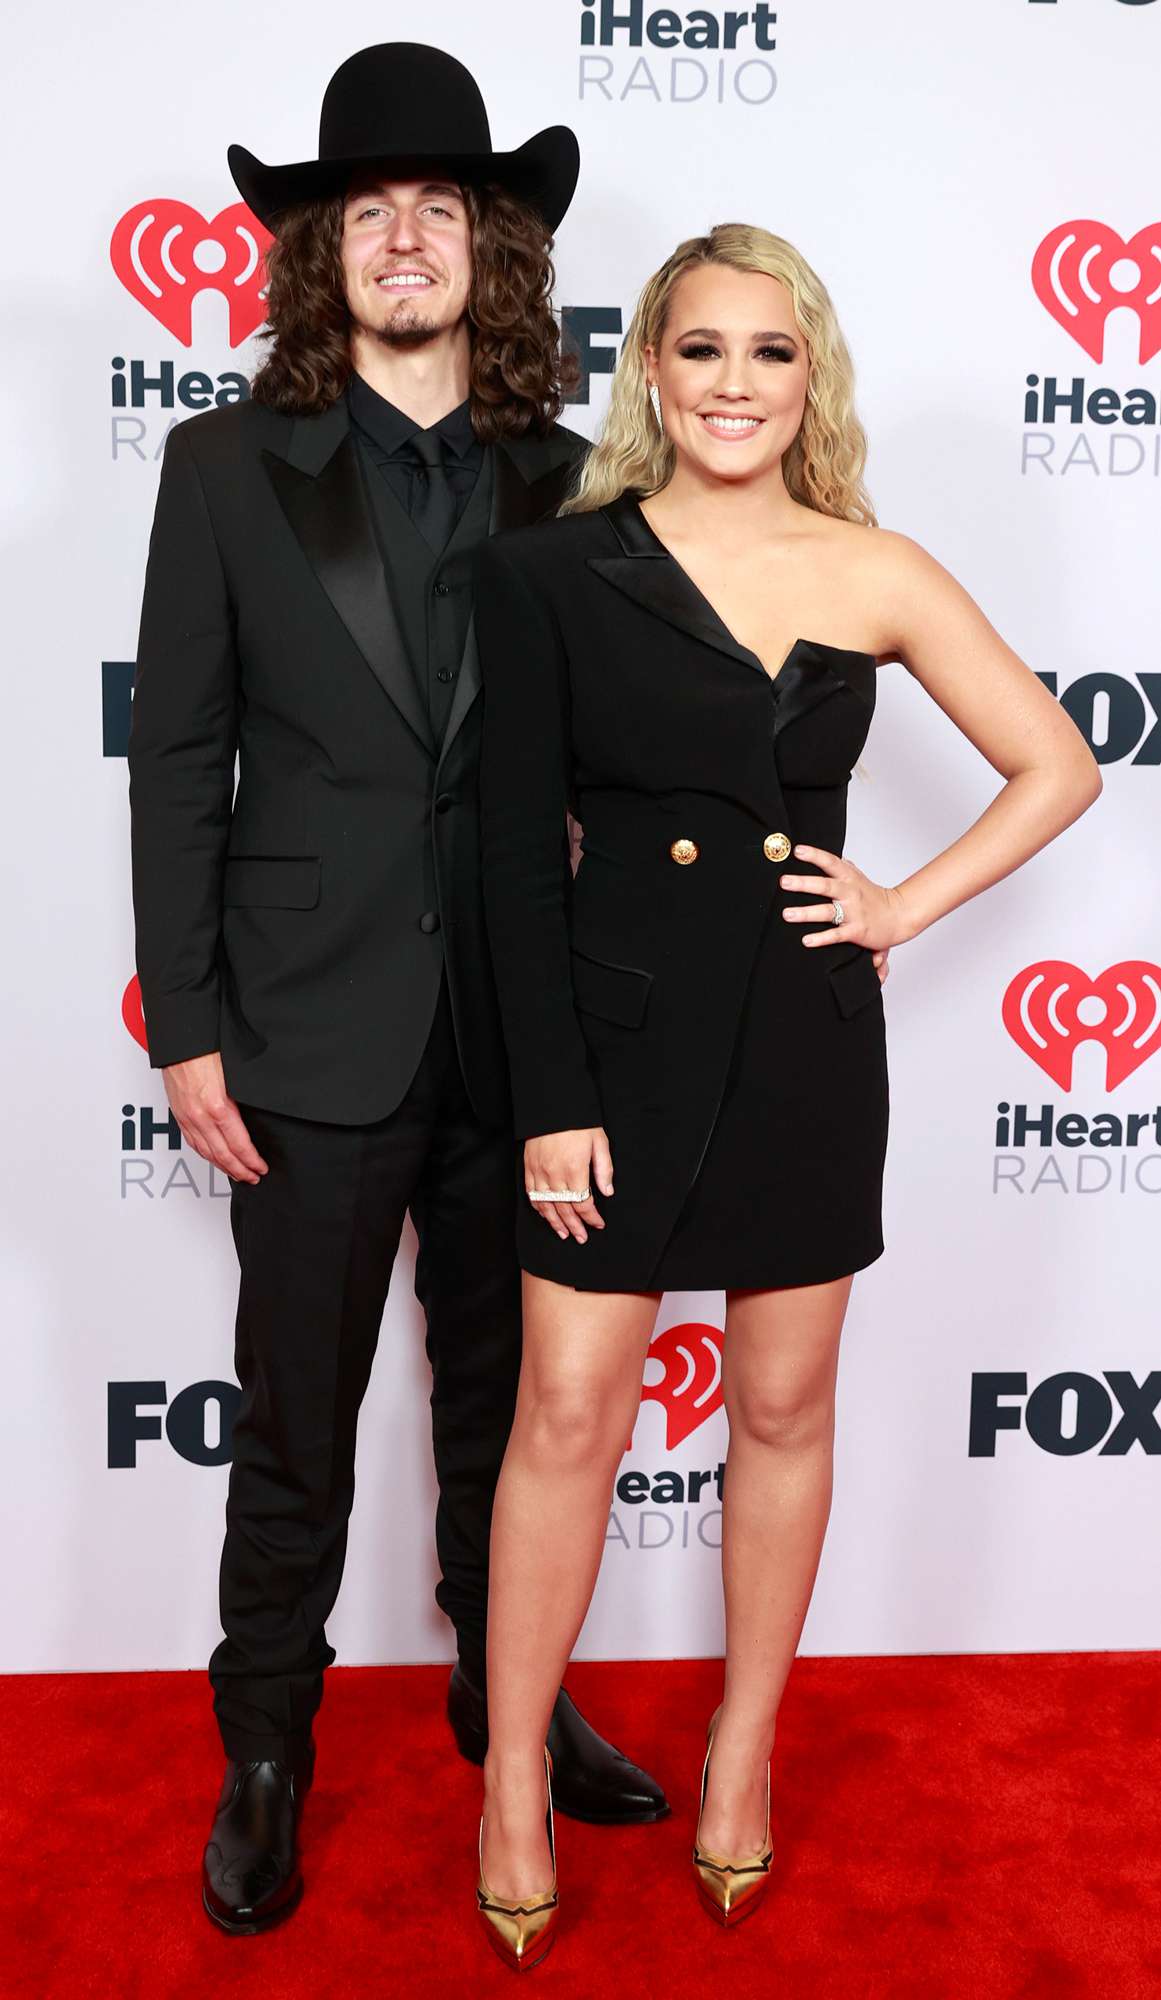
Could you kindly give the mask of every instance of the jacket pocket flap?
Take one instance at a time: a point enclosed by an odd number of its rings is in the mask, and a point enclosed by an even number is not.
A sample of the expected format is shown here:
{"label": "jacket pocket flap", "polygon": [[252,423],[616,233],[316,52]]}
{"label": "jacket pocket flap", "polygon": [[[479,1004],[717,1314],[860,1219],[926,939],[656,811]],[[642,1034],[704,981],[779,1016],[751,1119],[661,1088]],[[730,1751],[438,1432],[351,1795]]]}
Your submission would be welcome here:
{"label": "jacket pocket flap", "polygon": [[314,908],[319,902],[321,887],[321,862],[319,858],[234,856],[226,860],[223,900],[225,907],[249,906],[307,910]]}
{"label": "jacket pocket flap", "polygon": [[854,956],[827,965],[832,990],[840,1013],[845,1018],[850,1018],[873,999],[880,991],[879,975],[874,965],[872,952],[863,946],[856,946]]}
{"label": "jacket pocket flap", "polygon": [[613,964],[574,950],[572,954],[572,973],[574,997],[576,1008],[629,1028],[639,1027],[643,1022],[652,982],[652,975],[645,971]]}

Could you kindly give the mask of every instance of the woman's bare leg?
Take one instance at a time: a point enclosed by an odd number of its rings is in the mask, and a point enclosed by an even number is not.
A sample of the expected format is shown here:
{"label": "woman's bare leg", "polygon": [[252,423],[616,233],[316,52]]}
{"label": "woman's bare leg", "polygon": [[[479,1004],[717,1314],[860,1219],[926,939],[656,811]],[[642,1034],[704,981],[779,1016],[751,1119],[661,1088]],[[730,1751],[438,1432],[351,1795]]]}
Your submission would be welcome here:
{"label": "woman's bare leg", "polygon": [[544,1889],[552,1875],[545,1824],[544,1745],[560,1681],[593,1595],[604,1544],[615,1472],[636,1418],[646,1357],[661,1295],[578,1292],[526,1274],[523,1281],[523,1360],[514,1422],[496,1493],[491,1535],[487,1667],[490,1744],[485,1766],[484,1874],[491,1891],[505,1900]]}
{"label": "woman's bare leg", "polygon": [[723,1502],[723,1577],[726,1611],[725,1693],[711,1761],[702,1836],[706,1848],[724,1854],[754,1854],[764,1839],[766,1810],[765,1777],[780,1702],[811,1596],[831,1504],[835,1386],[840,1336],[851,1286],[850,1277],[826,1284],[728,1295],[722,1381],[731,1430]]}

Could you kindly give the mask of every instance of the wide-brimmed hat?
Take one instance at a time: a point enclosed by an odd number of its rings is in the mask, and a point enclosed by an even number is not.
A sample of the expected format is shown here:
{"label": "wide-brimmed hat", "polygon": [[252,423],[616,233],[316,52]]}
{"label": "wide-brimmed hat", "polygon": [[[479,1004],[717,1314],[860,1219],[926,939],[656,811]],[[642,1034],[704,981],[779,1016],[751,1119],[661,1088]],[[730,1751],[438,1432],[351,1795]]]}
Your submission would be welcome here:
{"label": "wide-brimmed hat", "polygon": [[435,167],[460,183],[496,182],[537,209],[551,235],[567,210],[579,173],[579,147],[574,132],[563,126],[547,127],[513,152],[494,152],[485,106],[479,88],[467,68],[448,53],[422,44],[395,42],[362,49],[343,63],[328,84],[321,109],[318,159],[279,166],[265,165],[245,148],[233,144],[227,153],[230,173],[247,204],[262,223],[277,234],[277,218],[294,203],[344,191],[357,171],[383,163],[407,178],[418,178]]}

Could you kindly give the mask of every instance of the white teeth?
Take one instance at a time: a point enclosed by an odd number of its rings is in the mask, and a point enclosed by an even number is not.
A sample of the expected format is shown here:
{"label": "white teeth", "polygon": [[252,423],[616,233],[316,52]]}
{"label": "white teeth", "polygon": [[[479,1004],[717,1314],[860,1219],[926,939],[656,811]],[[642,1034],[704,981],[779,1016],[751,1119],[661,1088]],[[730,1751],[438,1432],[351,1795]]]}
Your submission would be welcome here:
{"label": "white teeth", "polygon": [[429,278],[419,275],[406,274],[381,277],[375,280],[380,287],[397,289],[412,288],[423,288],[429,286],[433,281]]}
{"label": "white teeth", "polygon": [[732,432],[752,431],[759,427],[760,420],[751,418],[734,418],[716,415],[708,415],[703,418],[703,422],[709,427]]}

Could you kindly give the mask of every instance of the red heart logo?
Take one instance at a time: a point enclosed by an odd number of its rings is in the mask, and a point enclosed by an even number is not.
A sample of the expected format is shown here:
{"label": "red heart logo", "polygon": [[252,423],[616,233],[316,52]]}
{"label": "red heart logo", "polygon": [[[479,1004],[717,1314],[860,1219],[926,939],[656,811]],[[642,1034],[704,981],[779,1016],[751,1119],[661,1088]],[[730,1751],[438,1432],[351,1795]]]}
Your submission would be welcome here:
{"label": "red heart logo", "polygon": [[672,1451],[722,1405],[721,1370],[723,1332],[715,1326],[695,1322],[672,1326],[652,1341],[648,1358],[662,1361],[664,1373],[660,1382],[642,1387],[641,1401],[655,1400],[663,1406],[666,1416],[666,1449]]}
{"label": "red heart logo", "polygon": [[139,978],[135,974],[126,987],[122,998],[121,1009],[122,1018],[126,1028],[135,1041],[148,1053],[148,1046]]}
{"label": "red heart logo", "polygon": [[1161,967],[1146,961],[1125,961],[1111,966],[1093,981],[1080,969],[1067,961],[1041,961],[1022,970],[1009,984],[1002,1003],[1003,1022],[1013,1040],[1061,1089],[1070,1090],[1075,1049],[1082,1041],[1095,1040],[1107,1051],[1106,1087],[1111,1093],[1161,1047]]}
{"label": "red heart logo", "polygon": [[1127,241],[1107,225],[1091,220],[1076,220],[1060,225],[1045,237],[1034,254],[1032,273],[1034,289],[1043,306],[1095,362],[1103,361],[1104,331],[1109,312],[1121,305],[1136,310],[1140,326],[1139,361],[1143,366],[1161,350],[1161,290],[1158,262],[1161,257],[1161,221],[1143,228]]}
{"label": "red heart logo", "polygon": [[192,345],[192,300],[206,288],[221,292],[228,301],[230,347],[235,347],[260,327],[266,318],[264,257],[273,239],[243,202],[233,203],[209,222],[195,209],[179,201],[164,199],[140,203],[121,218],[111,238],[110,255],[115,273],[127,290],[184,346]]}

